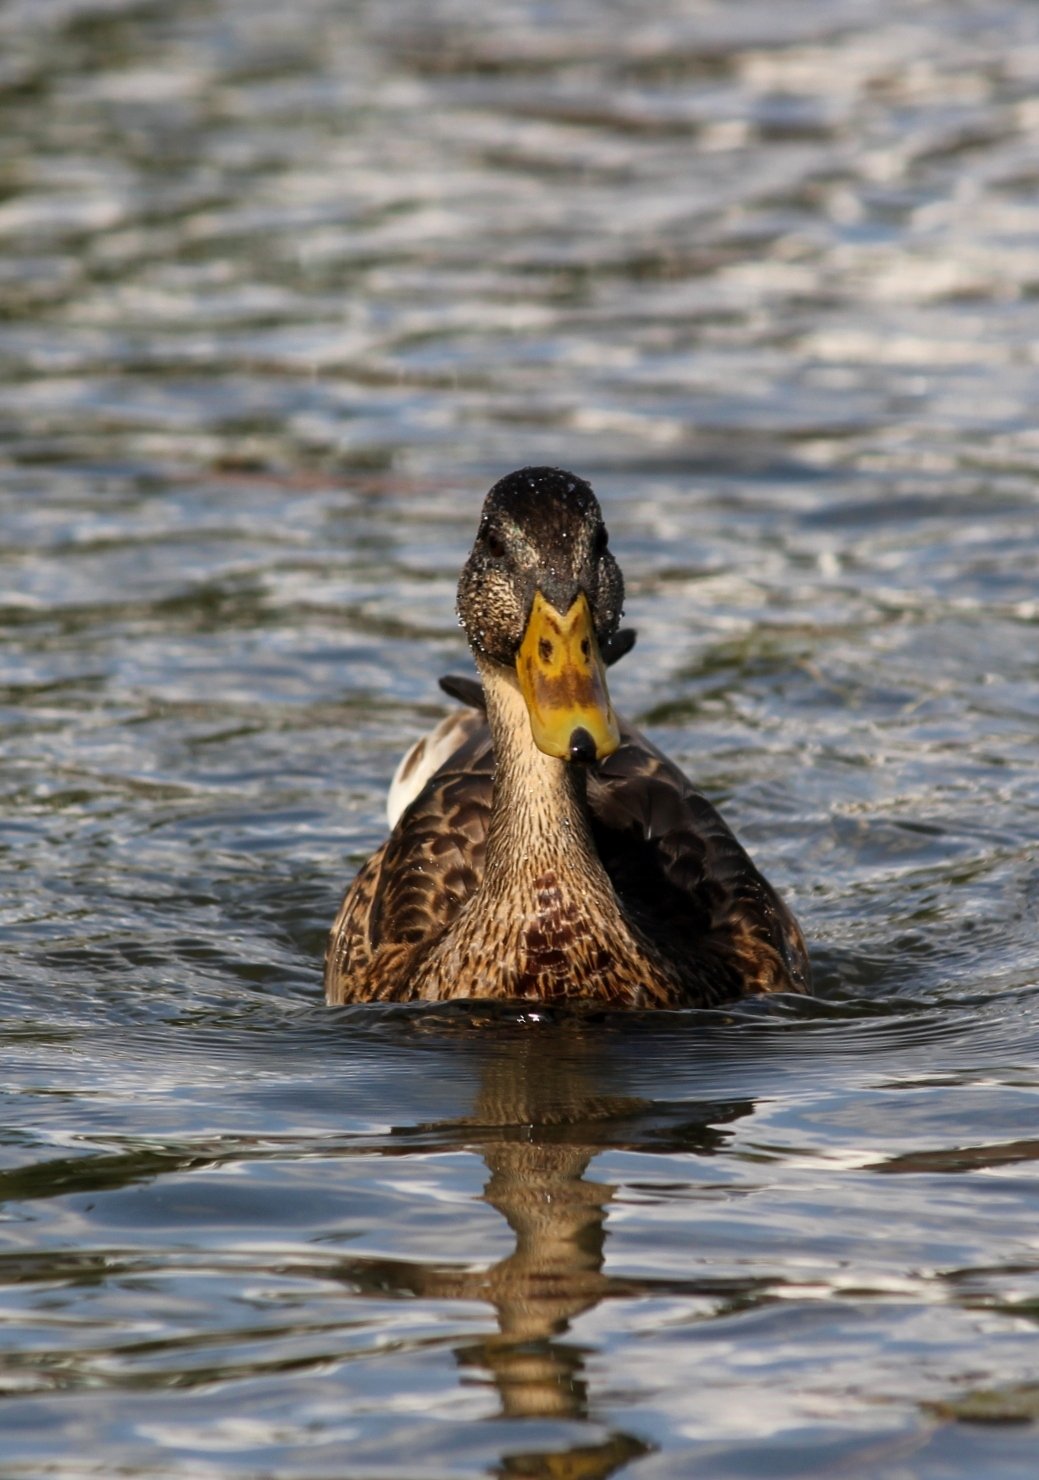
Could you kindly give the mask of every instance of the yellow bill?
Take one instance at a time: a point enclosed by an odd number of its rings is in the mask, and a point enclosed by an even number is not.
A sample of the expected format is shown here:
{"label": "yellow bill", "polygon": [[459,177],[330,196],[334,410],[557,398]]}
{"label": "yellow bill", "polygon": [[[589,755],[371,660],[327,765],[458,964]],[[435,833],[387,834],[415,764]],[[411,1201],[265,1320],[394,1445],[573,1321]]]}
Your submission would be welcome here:
{"label": "yellow bill", "polygon": [[516,661],[518,681],[528,709],[534,741],[543,752],[563,759],[588,761],[605,759],[619,747],[619,730],[609,699],[605,673],[586,596],[582,592],[563,616],[537,591]]}

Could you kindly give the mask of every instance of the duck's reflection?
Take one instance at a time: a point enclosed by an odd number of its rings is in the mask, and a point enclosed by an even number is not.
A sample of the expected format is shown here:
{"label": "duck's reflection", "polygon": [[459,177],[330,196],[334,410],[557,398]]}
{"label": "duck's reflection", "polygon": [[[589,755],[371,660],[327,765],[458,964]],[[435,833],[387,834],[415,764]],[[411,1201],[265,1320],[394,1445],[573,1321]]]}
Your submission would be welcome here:
{"label": "duck's reflection", "polygon": [[[611,1275],[604,1270],[607,1210],[618,1189],[586,1175],[596,1154],[609,1148],[712,1153],[726,1140],[725,1124],[752,1112],[750,1100],[669,1105],[603,1092],[612,1078],[608,1052],[589,1037],[577,1035],[562,1041],[533,1032],[496,1045],[480,1065],[480,1085],[471,1116],[424,1130],[444,1133],[444,1145],[478,1150],[489,1172],[483,1198],[504,1217],[515,1237],[515,1250],[486,1271],[443,1270],[413,1265],[381,1265],[380,1280],[434,1299],[486,1300],[496,1312],[496,1331],[455,1349],[460,1366],[494,1384],[503,1418],[588,1419],[594,1399],[586,1369],[588,1350],[566,1336],[574,1320],[606,1299],[660,1292],[670,1282]],[[653,1447],[637,1436],[614,1431],[603,1441],[552,1452],[513,1454],[501,1462],[499,1475],[601,1480]]]}

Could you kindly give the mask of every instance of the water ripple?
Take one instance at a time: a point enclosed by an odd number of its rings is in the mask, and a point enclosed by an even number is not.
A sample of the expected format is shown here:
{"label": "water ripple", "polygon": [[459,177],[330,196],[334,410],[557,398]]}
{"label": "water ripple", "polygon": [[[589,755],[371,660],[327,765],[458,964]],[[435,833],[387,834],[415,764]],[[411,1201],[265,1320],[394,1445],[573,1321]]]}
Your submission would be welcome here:
{"label": "water ripple", "polygon": [[[1028,4],[656,4],[648,14],[612,0],[548,7],[217,0],[182,8],[119,0],[18,0],[0,9],[0,627],[0,947],[5,1048],[0,1170],[0,1476],[344,1475],[912,1475],[1016,1480],[1034,1470],[1039,985],[1036,968],[1036,672],[1039,23]],[[808,927],[819,997],[648,1016],[487,1006],[323,1008],[318,983],[324,936],[346,881],[382,834],[382,793],[402,748],[441,711],[432,676],[462,662],[453,590],[483,489],[512,465],[571,465],[594,480],[624,564],[638,653],[616,671],[616,695],[721,806]]]}

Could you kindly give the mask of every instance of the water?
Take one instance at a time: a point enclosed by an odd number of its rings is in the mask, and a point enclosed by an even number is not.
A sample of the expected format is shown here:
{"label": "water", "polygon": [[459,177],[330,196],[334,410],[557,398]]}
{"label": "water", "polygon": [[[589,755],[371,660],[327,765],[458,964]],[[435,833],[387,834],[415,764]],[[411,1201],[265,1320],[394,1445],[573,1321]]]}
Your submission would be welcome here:
{"label": "water", "polygon": [[[919,3],[476,5],[17,0],[0,10],[0,790],[0,1003],[5,1029],[0,1169],[0,1476],[550,1477],[1027,1477],[1035,1471],[1039,1294],[1039,977],[1036,960],[1039,217],[1039,17],[1029,4]],[[800,914],[816,960],[817,1001],[627,1020],[323,1008],[319,980],[324,936],[352,870],[381,837],[383,791],[402,748],[440,712],[434,675],[463,666],[452,593],[484,490],[525,462],[558,462],[592,478],[606,509],[640,644],[610,680],[617,700],[699,779]]]}

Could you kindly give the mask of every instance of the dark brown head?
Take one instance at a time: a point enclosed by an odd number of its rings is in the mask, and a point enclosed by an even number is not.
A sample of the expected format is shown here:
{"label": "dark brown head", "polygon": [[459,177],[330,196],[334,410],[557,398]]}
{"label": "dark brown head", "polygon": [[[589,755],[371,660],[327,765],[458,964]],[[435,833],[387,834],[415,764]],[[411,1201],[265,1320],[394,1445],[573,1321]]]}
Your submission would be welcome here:
{"label": "dark brown head", "polygon": [[597,499],[586,481],[557,468],[526,468],[506,476],[488,492],[477,535],[458,585],[458,612],[470,644],[477,656],[515,670],[529,710],[535,741],[543,751],[568,759],[599,760],[616,748],[618,736],[608,697],[601,653],[616,637],[624,596],[622,574],[607,546],[607,534]]}

